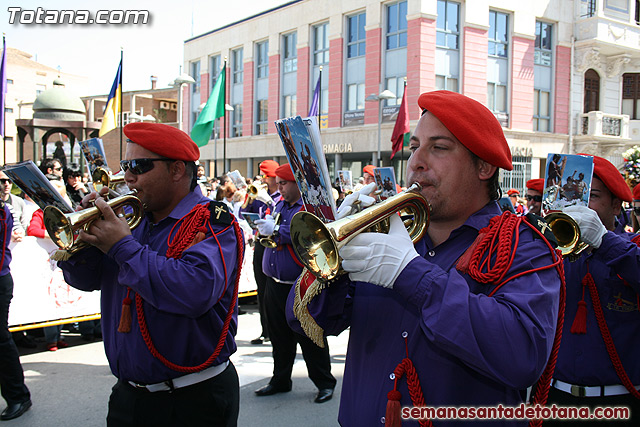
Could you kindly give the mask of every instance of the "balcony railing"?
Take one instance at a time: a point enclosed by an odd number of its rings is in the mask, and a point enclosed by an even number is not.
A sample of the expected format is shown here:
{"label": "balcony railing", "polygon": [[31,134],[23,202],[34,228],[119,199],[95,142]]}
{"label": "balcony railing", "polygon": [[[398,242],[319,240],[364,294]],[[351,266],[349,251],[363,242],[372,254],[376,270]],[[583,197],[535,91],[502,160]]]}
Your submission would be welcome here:
{"label": "balcony railing", "polygon": [[604,113],[600,111],[593,111],[581,115],[580,135],[598,136],[615,137],[629,139],[629,115],[619,115]]}

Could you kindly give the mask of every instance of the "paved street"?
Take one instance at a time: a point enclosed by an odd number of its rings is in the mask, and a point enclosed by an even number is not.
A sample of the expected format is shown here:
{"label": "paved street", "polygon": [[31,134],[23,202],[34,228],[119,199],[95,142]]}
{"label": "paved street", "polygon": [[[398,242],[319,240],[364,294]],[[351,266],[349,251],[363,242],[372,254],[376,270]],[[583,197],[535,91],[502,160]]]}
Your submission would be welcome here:
{"label": "paved street", "polygon": [[[57,426],[76,427],[104,426],[110,389],[116,381],[108,367],[102,342],[85,343],[79,336],[65,335],[70,347],[54,352],[45,351],[43,342],[36,351],[23,351],[21,359],[27,382],[32,394],[33,407],[20,418],[0,424],[9,427]],[[247,313],[239,316],[239,327],[237,336],[238,350],[232,358],[240,377],[240,426],[299,426],[312,427],[337,426],[338,407],[348,336],[347,331],[338,337],[329,337],[332,359],[332,370],[338,381],[333,400],[324,404],[314,404],[316,389],[307,376],[306,368],[299,349],[293,372],[293,390],[288,393],[264,397],[255,397],[254,390],[268,383],[272,370],[271,345],[251,345],[249,341],[259,334],[259,318],[256,305],[242,305]]]}

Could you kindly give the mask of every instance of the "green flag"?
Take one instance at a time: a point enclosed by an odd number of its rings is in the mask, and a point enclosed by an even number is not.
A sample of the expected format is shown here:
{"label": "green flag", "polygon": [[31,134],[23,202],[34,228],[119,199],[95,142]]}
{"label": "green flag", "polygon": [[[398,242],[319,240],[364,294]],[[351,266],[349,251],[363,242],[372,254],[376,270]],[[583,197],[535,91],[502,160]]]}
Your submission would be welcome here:
{"label": "green flag", "polygon": [[191,131],[191,137],[196,144],[200,147],[207,145],[210,139],[213,130],[215,118],[224,117],[225,107],[225,91],[226,61],[214,86],[210,96],[204,108],[198,117]]}

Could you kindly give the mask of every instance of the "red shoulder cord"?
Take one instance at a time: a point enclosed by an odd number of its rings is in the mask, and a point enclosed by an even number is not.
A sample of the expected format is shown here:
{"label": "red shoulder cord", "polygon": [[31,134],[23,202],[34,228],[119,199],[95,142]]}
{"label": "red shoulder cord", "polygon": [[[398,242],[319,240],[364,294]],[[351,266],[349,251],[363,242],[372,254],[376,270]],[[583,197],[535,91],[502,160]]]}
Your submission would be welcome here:
{"label": "red shoulder cord", "polygon": [[[497,283],[496,287],[487,295],[491,297],[504,285],[514,279],[524,275],[556,267],[561,283],[560,292],[560,302],[555,336],[551,353],[546,366],[537,384],[531,404],[545,405],[557,359],[563,329],[565,305],[565,279],[562,258],[559,251],[553,248],[541,232],[522,217],[507,212],[492,218],[488,226],[480,230],[477,238],[460,260],[464,265],[464,272],[479,283]],[[519,240],[518,230],[523,223],[543,239],[549,249],[553,260],[551,264],[515,274],[505,279],[507,273],[512,265]],[[397,390],[397,379],[407,372],[407,383],[413,405],[419,407],[425,406],[423,395],[418,376],[408,355],[408,346],[405,339],[407,356],[394,370],[395,377],[394,389],[388,393],[388,400],[385,426],[400,426],[400,394]],[[419,420],[421,427],[432,427],[431,419]],[[530,420],[530,426],[541,426],[542,419]],[[459,261],[458,269],[461,270]]]}
{"label": "red shoulder cord", "polygon": [[[218,342],[212,355],[208,357],[206,361],[196,366],[183,366],[175,364],[167,359],[156,349],[149,332],[144,313],[143,298],[136,293],[136,310],[141,334],[151,354],[158,359],[167,367],[178,372],[191,373],[202,371],[212,365],[219,355],[225,342],[237,299],[240,276],[244,255],[244,238],[238,223],[234,218],[232,223],[238,244],[237,263],[237,273],[232,297]],[[216,241],[220,251],[225,277],[225,287],[218,302],[227,291],[227,268],[220,243],[209,222],[210,211],[206,205],[197,204],[192,210],[177,222],[174,228],[183,221],[174,238],[170,241],[166,256],[170,258],[179,259],[184,251],[198,238],[198,233],[205,233],[208,229]],[[219,235],[229,229],[229,226],[218,233]],[[172,229],[168,236],[170,240]]]}
{"label": "red shoulder cord", "polygon": [[[587,273],[582,281],[583,289],[583,299],[578,302],[578,312],[582,311],[581,316],[576,315],[576,319],[573,324],[578,326],[572,328],[571,333],[582,334],[586,334],[586,303],[584,300],[584,288],[588,287],[594,311],[598,326],[609,356],[616,373],[624,386],[635,398],[640,399],[640,392],[636,389],[628,376],[620,359],[607,324],[604,315],[596,284],[589,270],[587,262]],[[636,235],[631,241],[640,247],[640,235]],[[640,310],[640,295],[637,299],[638,304],[637,309]],[[618,275],[625,285],[630,286],[623,278]]]}

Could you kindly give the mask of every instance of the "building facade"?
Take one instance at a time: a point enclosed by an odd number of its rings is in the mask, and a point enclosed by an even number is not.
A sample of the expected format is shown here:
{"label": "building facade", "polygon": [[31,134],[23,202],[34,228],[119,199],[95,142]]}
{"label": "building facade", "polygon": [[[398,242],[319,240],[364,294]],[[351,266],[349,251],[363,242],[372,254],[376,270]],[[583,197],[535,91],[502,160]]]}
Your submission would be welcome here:
{"label": "building facade", "polygon": [[[420,116],[416,98],[423,92],[440,89],[458,91],[487,105],[501,122],[513,154],[514,171],[502,173],[502,187],[523,189],[527,179],[542,176],[548,152],[590,152],[621,163],[621,153],[640,140],[640,32],[637,0],[544,0],[536,2],[516,2],[508,0],[391,0],[347,0],[335,3],[324,0],[297,0],[190,39],[184,45],[184,66],[197,83],[184,89],[183,121],[187,130],[195,123],[201,103],[205,103],[226,59],[227,123],[218,124],[209,144],[201,149],[202,161],[217,164],[217,170],[238,170],[246,176],[256,175],[259,161],[270,158],[283,162],[287,161],[273,122],[279,118],[308,113],[315,86],[320,79],[320,116],[323,147],[332,176],[339,169],[350,169],[357,178],[366,164],[378,164],[377,153],[381,146],[380,166],[395,166],[398,182],[406,167],[407,149],[390,160],[392,131],[405,82],[412,129]],[[396,98],[380,99],[379,93],[389,89]]]}

